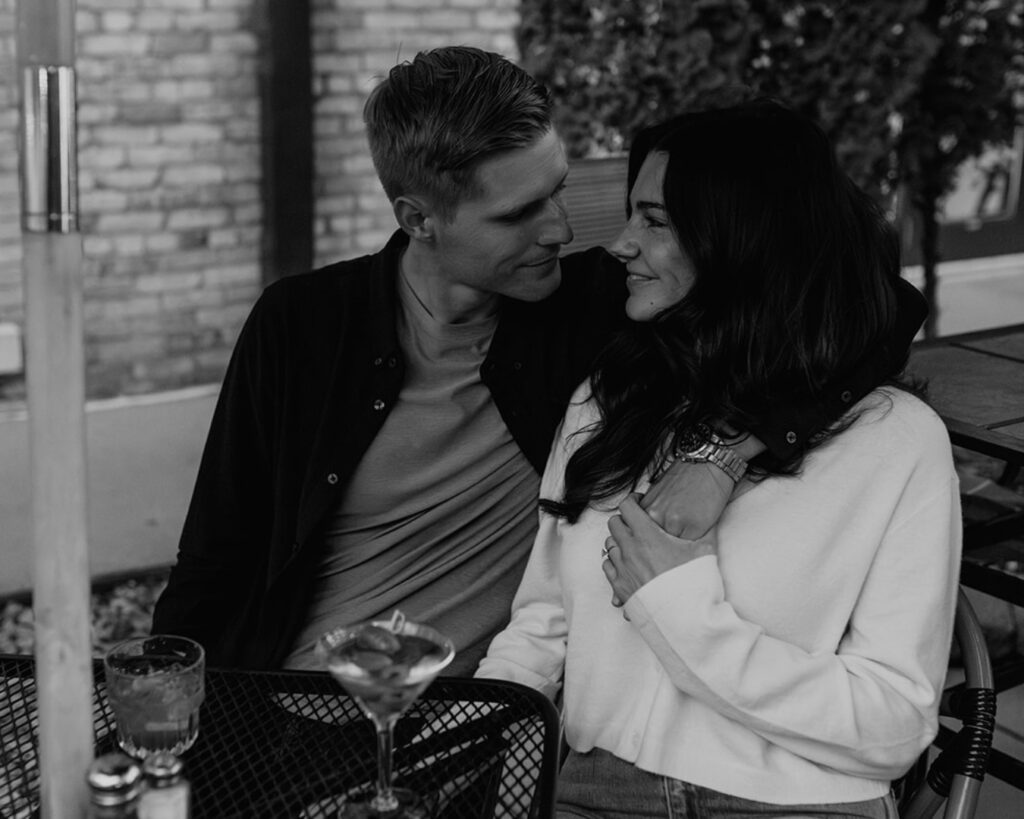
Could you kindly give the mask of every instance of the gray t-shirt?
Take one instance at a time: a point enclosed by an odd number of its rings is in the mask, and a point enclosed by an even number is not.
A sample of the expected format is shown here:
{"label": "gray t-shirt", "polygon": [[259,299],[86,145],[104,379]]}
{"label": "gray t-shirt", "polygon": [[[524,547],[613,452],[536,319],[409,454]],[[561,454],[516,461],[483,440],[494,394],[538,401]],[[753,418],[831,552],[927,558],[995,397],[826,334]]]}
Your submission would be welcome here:
{"label": "gray t-shirt", "polygon": [[284,665],[289,668],[320,668],[312,649],[318,636],[331,628],[367,619],[388,618],[397,607],[409,618],[432,626],[452,639],[458,654],[444,674],[471,676],[494,634],[504,626],[536,532],[539,477],[510,435],[479,373],[497,322],[495,317],[461,325],[437,323],[400,276],[399,338],[408,364],[405,384],[382,429],[359,464],[327,528],[325,552],[312,590],[308,619]]}

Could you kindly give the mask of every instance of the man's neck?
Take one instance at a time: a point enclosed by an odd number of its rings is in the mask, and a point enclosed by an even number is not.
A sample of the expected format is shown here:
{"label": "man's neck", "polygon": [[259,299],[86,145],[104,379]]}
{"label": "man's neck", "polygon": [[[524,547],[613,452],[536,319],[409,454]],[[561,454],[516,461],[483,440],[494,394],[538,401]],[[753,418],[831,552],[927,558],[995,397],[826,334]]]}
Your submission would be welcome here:
{"label": "man's neck", "polygon": [[486,293],[453,281],[446,275],[441,262],[429,249],[424,249],[418,242],[412,241],[403,254],[399,266],[399,273],[405,280],[410,289],[427,312],[437,321],[446,324],[458,324],[481,320],[495,313],[500,299],[496,294]]}

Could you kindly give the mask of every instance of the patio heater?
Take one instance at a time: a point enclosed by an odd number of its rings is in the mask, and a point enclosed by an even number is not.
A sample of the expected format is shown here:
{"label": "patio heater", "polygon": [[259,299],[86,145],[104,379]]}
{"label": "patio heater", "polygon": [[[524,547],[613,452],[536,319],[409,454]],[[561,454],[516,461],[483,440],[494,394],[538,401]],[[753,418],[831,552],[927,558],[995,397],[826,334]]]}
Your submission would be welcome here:
{"label": "patio heater", "polygon": [[33,595],[39,737],[41,816],[45,819],[80,817],[86,804],[85,772],[93,757],[91,649],[85,479],[84,371],[81,272],[82,244],[78,229],[75,86],[75,0],[18,0],[16,21],[21,120],[20,166],[27,393],[28,398],[32,500]]}

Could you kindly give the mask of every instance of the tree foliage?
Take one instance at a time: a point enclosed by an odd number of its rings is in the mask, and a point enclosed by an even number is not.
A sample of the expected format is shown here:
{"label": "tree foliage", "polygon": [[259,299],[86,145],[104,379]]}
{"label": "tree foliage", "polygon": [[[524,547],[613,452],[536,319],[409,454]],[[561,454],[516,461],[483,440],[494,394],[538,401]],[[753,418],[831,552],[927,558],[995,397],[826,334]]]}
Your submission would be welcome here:
{"label": "tree foliage", "polygon": [[656,0],[528,0],[523,3],[519,41],[524,67],[552,88],[556,100],[559,125],[572,156],[597,156],[621,151],[635,131],[674,112],[702,106],[727,96],[740,72],[735,60],[747,52],[751,29],[746,18],[747,3],[742,0],[667,3]]}
{"label": "tree foliage", "polygon": [[572,157],[598,156],[623,151],[637,129],[683,111],[730,103],[744,96],[767,94],[785,101],[819,121],[832,138],[844,167],[860,185],[890,206],[900,186],[925,227],[921,232],[927,292],[934,297],[934,266],[938,256],[934,217],[963,160],[977,155],[988,145],[1009,141],[1024,109],[1024,41],[1022,35],[1024,0],[884,0],[798,2],[794,0],[523,0],[519,44],[524,66],[554,91],[558,122]]}
{"label": "tree foliage", "polygon": [[893,112],[899,110],[914,91],[938,45],[916,18],[926,0],[906,2],[816,3],[784,2],[755,2],[761,30],[756,49],[744,62],[743,81],[758,93],[779,97],[818,121],[831,136],[844,167],[862,187],[883,197],[891,193],[896,176],[890,159],[893,134]]}
{"label": "tree foliage", "polygon": [[[1024,110],[1024,0],[929,0],[920,18],[938,45],[919,83],[899,110],[903,126],[896,141],[898,177],[916,219],[925,277],[925,294],[934,305],[938,261],[938,215],[943,198],[952,190],[958,168],[967,160],[979,156],[986,148],[1011,142]],[[933,335],[937,313],[932,309],[926,334]]]}

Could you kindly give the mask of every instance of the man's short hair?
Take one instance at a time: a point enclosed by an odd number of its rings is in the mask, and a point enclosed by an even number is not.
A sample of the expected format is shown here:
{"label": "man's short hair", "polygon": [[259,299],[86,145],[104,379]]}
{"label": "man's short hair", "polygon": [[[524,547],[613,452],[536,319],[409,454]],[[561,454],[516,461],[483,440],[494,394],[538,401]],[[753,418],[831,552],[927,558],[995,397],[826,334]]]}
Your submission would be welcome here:
{"label": "man's short hair", "polygon": [[451,46],[424,51],[391,69],[387,77],[372,91],[363,110],[374,166],[390,201],[408,193],[428,196],[447,220],[460,203],[479,194],[474,173],[480,162],[502,152],[532,144],[551,129],[551,99],[546,89],[518,66],[500,55],[465,46]]}

